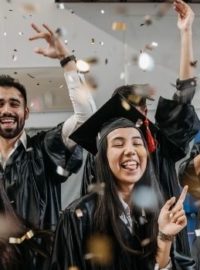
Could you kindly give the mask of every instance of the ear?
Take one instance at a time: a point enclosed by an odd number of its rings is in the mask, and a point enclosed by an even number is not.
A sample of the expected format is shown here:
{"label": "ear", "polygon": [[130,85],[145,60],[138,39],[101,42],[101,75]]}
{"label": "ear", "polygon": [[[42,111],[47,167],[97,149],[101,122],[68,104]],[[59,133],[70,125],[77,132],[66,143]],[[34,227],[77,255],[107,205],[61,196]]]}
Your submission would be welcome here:
{"label": "ear", "polygon": [[27,106],[25,109],[25,119],[28,119],[29,117],[29,108]]}

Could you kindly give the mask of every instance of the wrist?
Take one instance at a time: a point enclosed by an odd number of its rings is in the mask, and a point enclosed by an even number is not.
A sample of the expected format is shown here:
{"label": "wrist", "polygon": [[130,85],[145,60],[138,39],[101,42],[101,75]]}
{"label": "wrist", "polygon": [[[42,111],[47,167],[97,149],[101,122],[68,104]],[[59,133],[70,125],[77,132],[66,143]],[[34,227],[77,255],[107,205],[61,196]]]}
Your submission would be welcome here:
{"label": "wrist", "polygon": [[60,58],[60,63],[61,67],[63,67],[69,63],[69,62],[74,61],[76,64],[76,57],[73,55],[67,55],[67,56],[61,59]]}
{"label": "wrist", "polygon": [[182,37],[183,36],[188,35],[192,35],[192,28],[188,27],[189,28],[183,29],[180,31]]}
{"label": "wrist", "polygon": [[172,242],[174,239],[175,235],[166,234],[159,230],[158,235],[158,239],[160,239],[160,240],[165,242],[166,241]]}

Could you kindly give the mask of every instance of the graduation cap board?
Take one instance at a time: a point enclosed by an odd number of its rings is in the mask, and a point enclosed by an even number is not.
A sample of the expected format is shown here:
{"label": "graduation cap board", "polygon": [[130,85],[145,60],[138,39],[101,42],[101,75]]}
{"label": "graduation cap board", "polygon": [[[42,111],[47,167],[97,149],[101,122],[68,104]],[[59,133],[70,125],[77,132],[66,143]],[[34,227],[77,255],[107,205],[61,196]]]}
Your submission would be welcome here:
{"label": "graduation cap board", "polygon": [[[117,93],[110,99],[95,113],[84,123],[74,132],[70,135],[70,139],[74,140],[78,144],[93,154],[97,153],[96,139],[99,132],[104,124],[109,121],[115,118],[119,118],[123,117],[128,119],[135,123],[139,122],[142,123],[146,120],[145,116],[140,113],[135,107],[128,102],[128,100],[121,95]],[[153,135],[158,129],[150,120],[149,122],[149,127]],[[143,123],[140,128],[146,139],[146,127]]]}

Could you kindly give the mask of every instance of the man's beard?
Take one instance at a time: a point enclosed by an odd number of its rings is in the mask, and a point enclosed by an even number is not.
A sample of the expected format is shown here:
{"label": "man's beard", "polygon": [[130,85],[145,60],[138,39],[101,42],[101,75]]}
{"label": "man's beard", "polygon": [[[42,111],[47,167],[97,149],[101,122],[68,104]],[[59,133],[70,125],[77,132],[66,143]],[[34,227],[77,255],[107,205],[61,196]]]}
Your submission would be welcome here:
{"label": "man's beard", "polygon": [[24,127],[25,123],[25,122],[24,118],[19,119],[19,118],[15,116],[15,120],[16,126],[12,128],[2,128],[2,127],[0,122],[0,137],[3,137],[5,139],[12,139],[16,137],[20,134]]}

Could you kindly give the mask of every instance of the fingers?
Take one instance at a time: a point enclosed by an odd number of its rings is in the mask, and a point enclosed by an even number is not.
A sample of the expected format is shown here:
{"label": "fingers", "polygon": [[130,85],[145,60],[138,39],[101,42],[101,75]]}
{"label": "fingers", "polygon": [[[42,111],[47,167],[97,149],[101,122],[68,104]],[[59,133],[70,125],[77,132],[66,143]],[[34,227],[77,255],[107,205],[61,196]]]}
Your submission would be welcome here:
{"label": "fingers", "polygon": [[37,32],[37,34],[29,38],[30,41],[38,39],[45,38],[45,39],[49,38],[54,35],[54,32],[45,24],[41,25],[47,30],[47,32],[42,30],[42,29],[37,26],[36,24],[32,23],[31,25],[33,29]]}
{"label": "fingers", "polygon": [[182,205],[186,197],[188,189],[188,186],[187,185],[185,186],[184,187],[178,200],[176,204],[177,204],[181,203]]}
{"label": "fingers", "polygon": [[34,30],[38,33],[42,32],[42,31],[36,24],[32,23],[31,25]]}
{"label": "fingers", "polygon": [[168,200],[167,201],[164,205],[163,208],[164,209],[168,211],[169,211],[169,210],[174,204],[176,199],[177,198],[173,197]]}
{"label": "fingers", "polygon": [[43,24],[43,27],[52,35],[54,35],[54,31],[50,29],[48,25],[47,24]]}

